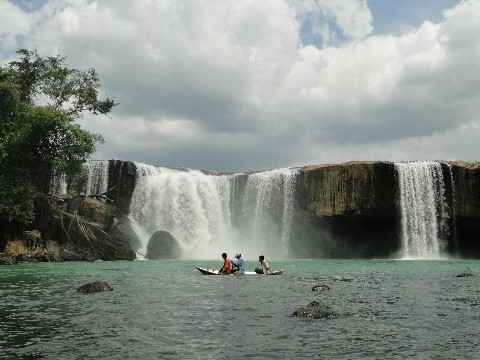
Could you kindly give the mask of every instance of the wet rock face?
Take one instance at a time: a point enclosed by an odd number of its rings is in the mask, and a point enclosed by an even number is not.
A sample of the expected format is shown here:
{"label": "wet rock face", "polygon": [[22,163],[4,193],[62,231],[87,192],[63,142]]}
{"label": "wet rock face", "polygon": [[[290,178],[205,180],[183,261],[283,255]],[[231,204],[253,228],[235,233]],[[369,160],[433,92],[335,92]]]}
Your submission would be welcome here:
{"label": "wet rock face", "polygon": [[77,288],[77,292],[84,293],[92,293],[104,291],[113,291],[113,288],[109,284],[104,281],[93,281],[95,282],[85,284]]}
{"label": "wet rock face", "polygon": [[113,202],[117,209],[124,214],[128,214],[132,195],[135,188],[136,178],[136,167],[135,163],[128,161],[114,160],[110,160],[109,167],[108,189],[110,189],[108,196]]}
{"label": "wet rock face", "polygon": [[311,303],[303,307],[298,308],[292,315],[293,316],[305,317],[315,319],[327,319],[337,317],[341,314],[338,313],[327,305],[317,301],[312,301]]}

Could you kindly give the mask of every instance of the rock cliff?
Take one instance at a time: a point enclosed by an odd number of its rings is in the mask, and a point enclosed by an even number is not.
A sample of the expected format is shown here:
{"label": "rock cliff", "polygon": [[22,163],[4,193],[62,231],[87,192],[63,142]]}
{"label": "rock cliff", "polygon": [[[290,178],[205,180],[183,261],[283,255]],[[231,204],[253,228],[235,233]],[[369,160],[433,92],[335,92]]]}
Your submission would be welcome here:
{"label": "rock cliff", "polygon": [[298,256],[325,257],[347,257],[351,258],[378,257],[386,257],[395,252],[400,247],[398,235],[399,223],[396,204],[397,184],[395,177],[395,168],[393,163],[383,162],[351,162],[342,164],[307,166],[301,170],[297,186],[297,201],[298,211],[296,218],[295,238],[301,242],[296,248],[303,249],[305,253]]}
{"label": "rock cliff", "polygon": [[[301,225],[311,229],[307,242],[332,244],[327,249],[327,255],[335,256],[346,251],[353,257],[381,257],[390,255],[400,248],[401,218],[399,208],[400,199],[397,174],[394,163],[386,162],[350,162],[343,164],[308,166],[302,169],[298,185],[298,208],[301,213],[300,218],[305,218]],[[447,221],[451,224],[448,236],[448,249],[464,257],[480,257],[480,240],[478,236],[480,229],[480,162],[440,161],[445,187],[444,197],[450,211]]]}
{"label": "rock cliff", "polygon": [[38,215],[36,226],[45,242],[55,242],[58,254],[52,259],[46,259],[51,261],[85,260],[89,261],[100,260],[133,260],[136,256],[129,243],[129,239],[113,232],[121,215],[116,207],[104,200],[92,197],[66,195],[68,196],[40,196],[37,201]]}
{"label": "rock cliff", "polygon": [[396,217],[396,210],[394,202],[397,191],[394,164],[384,162],[351,162],[338,165],[321,165],[305,167],[302,172],[303,176],[300,182],[300,193],[304,194],[301,207],[309,210],[319,217],[334,216],[356,217],[360,216],[377,217]]}

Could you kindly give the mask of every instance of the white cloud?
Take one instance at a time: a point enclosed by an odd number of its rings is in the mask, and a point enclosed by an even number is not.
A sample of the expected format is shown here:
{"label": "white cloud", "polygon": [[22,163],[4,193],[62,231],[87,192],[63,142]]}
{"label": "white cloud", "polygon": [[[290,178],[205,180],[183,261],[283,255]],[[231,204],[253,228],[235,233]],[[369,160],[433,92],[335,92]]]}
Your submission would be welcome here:
{"label": "white cloud", "polygon": [[17,45],[16,37],[24,34],[30,29],[30,23],[28,15],[8,1],[4,0],[0,0],[0,49],[16,49]]}
{"label": "white cloud", "polygon": [[340,27],[345,34],[356,39],[360,39],[365,37],[373,31],[372,22],[373,18],[369,9],[368,8],[366,0],[345,0],[341,1],[329,0],[325,0],[321,2],[325,7],[329,13],[331,13],[336,20],[337,25]]}
{"label": "white cloud", "polygon": [[[460,142],[452,139],[468,138],[470,159],[480,157],[480,148],[465,129],[478,133],[480,94],[480,41],[475,35],[480,33],[480,1],[466,1],[445,12],[443,23],[424,22],[420,27],[400,36],[371,36],[372,17],[365,1],[357,0],[342,1],[324,0],[287,1],[165,0],[138,2],[123,0],[57,0],[48,2],[43,8],[30,14],[23,31],[26,47],[35,47],[46,55],[57,54],[66,55],[71,66],[98,69],[105,92],[120,102],[111,119],[86,117],[81,124],[90,130],[102,133],[107,141],[98,154],[97,158],[118,158],[143,162],[224,170],[245,170],[366,159],[389,160],[460,158],[465,155]],[[318,15],[316,25],[332,31],[328,23],[333,19],[344,34],[355,40],[335,46],[318,47],[301,44],[302,20],[313,13]],[[14,9],[21,17],[27,15]]]}
{"label": "white cloud", "polygon": [[[358,40],[364,38],[373,31],[372,23],[373,19],[366,0],[344,0],[340,1],[336,0],[289,0],[289,4],[296,11],[298,19],[302,22],[308,21],[312,23],[313,31],[321,36],[325,42],[329,42],[337,37],[335,28],[338,28],[344,35]],[[332,27],[330,21],[334,23],[336,27]]]}

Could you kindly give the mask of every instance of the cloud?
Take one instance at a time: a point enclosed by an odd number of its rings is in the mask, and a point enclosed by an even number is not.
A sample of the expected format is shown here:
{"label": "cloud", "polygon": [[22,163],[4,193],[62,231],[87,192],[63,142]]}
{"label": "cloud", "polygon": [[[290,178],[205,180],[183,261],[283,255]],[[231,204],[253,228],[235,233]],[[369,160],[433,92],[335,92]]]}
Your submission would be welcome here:
{"label": "cloud", "polygon": [[15,49],[17,46],[17,37],[26,33],[30,27],[30,23],[28,15],[11,3],[5,0],[0,0],[0,49]]}
{"label": "cloud", "polygon": [[[373,30],[372,21],[372,15],[367,5],[367,1],[361,0],[345,0],[341,1],[331,0],[306,0],[300,1],[294,0],[290,0],[289,5],[295,10],[297,19],[305,26],[310,27],[313,33],[320,36],[327,43],[334,39],[342,36],[346,36],[358,40],[366,37]],[[341,34],[335,34],[338,30]]]}
{"label": "cloud", "polygon": [[[362,159],[399,160],[422,158],[455,158],[465,154],[458,142],[449,142],[445,136],[458,139],[465,135],[465,129],[477,129],[480,98],[480,42],[475,35],[480,33],[480,1],[465,1],[445,12],[441,23],[425,22],[420,26],[400,35],[372,35],[372,16],[366,1],[293,1],[210,1],[161,1],[135,2],[124,0],[56,0],[28,13],[0,0],[0,6],[8,7],[25,25],[16,28],[0,25],[2,39],[12,39],[21,32],[24,47],[36,47],[42,54],[67,56],[69,65],[80,68],[94,67],[100,75],[104,91],[120,103],[110,118],[85,117],[81,124],[91,131],[102,133],[107,142],[97,153],[96,158],[117,158],[155,164],[224,170],[250,170]],[[318,47],[304,42],[307,21],[312,32],[323,28],[325,37],[335,38],[335,31],[340,31],[344,41]],[[467,146],[477,158],[480,148],[473,142]]]}

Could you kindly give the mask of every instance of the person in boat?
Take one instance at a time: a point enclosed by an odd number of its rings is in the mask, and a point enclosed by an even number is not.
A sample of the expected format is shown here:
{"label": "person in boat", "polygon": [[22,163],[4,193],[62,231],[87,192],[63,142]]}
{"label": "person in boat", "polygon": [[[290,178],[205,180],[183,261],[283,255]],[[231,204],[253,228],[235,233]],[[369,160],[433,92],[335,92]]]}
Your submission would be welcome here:
{"label": "person in boat", "polygon": [[259,261],[261,266],[260,268],[256,268],[255,271],[258,274],[262,274],[271,275],[272,273],[272,272],[269,265],[266,261],[263,255],[260,255],[259,257]]}
{"label": "person in boat", "polygon": [[232,265],[232,272],[236,274],[243,274],[245,270],[245,262],[240,253],[235,254],[235,258],[238,260],[233,260],[231,261]]}
{"label": "person in boat", "polygon": [[228,258],[227,254],[226,253],[222,253],[222,257],[224,261],[224,263],[222,267],[219,271],[219,274],[222,275],[227,275],[231,273],[232,269],[231,262]]}

